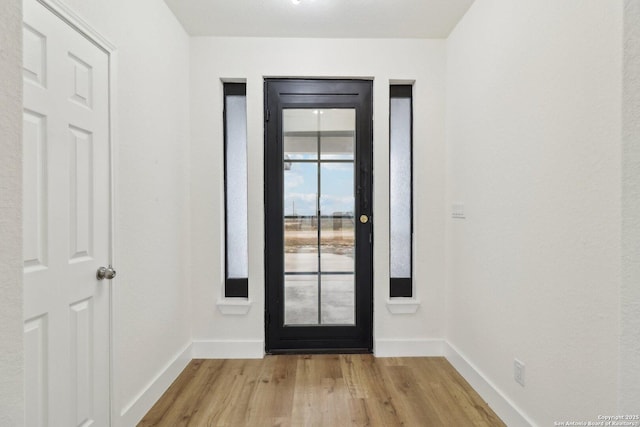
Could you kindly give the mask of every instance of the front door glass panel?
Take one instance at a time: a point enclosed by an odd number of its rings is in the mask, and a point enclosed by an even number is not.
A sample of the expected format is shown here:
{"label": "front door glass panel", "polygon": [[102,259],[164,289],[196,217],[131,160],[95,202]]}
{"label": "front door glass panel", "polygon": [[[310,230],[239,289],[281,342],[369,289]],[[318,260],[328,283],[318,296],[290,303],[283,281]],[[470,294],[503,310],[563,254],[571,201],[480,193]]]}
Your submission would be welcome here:
{"label": "front door glass panel", "polygon": [[356,114],[354,108],[314,109],[283,109],[283,187],[284,279],[284,326],[308,326],[355,325],[355,320],[355,199],[355,162]]}

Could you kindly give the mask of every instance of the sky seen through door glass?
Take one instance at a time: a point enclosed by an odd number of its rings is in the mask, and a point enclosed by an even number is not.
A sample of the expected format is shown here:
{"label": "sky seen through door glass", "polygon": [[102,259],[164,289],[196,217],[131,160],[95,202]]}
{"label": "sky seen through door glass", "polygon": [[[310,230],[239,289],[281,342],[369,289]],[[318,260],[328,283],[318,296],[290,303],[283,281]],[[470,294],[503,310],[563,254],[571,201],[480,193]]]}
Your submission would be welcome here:
{"label": "sky seen through door glass", "polygon": [[[353,167],[353,163],[323,163],[321,167],[321,188],[320,207],[322,215],[332,215],[337,212],[342,214],[353,213],[354,204]],[[298,163],[292,162],[291,169],[285,172],[285,196],[284,207],[285,215],[311,216],[316,215],[317,167],[314,163],[312,168],[308,163]]]}

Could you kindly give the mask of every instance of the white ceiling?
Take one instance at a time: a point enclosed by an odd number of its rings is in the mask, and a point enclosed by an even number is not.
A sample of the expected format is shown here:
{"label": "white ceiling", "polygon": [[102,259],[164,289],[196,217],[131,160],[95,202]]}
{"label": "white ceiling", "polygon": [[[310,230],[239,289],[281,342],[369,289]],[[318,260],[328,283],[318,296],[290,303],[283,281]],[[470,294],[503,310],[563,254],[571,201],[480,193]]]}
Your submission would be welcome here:
{"label": "white ceiling", "polygon": [[294,4],[292,0],[164,0],[190,34],[197,36],[285,37],[352,38],[446,38],[471,5],[474,0],[299,0],[300,4]]}

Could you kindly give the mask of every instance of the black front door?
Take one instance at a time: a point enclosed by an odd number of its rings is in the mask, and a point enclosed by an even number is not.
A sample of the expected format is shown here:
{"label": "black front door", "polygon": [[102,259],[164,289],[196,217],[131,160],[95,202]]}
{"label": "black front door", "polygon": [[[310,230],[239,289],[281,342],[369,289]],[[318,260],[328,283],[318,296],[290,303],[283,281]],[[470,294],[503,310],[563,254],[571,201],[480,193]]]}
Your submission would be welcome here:
{"label": "black front door", "polygon": [[372,82],[356,80],[315,80],[269,79],[265,81],[265,147],[266,311],[266,351],[270,353],[293,352],[371,352],[372,348],[372,160]]}

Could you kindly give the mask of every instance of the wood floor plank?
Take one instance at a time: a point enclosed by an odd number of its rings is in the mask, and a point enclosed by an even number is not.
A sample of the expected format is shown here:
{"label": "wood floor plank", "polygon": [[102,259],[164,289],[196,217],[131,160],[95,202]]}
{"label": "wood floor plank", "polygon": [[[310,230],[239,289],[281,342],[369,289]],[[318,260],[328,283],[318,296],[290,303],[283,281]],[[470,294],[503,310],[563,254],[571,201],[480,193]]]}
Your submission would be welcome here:
{"label": "wood floor plank", "polygon": [[341,369],[343,378],[352,398],[357,399],[366,399],[368,396],[368,390],[366,386],[366,382],[364,380],[366,377],[366,371],[363,371],[362,360],[361,358],[350,355],[343,355],[341,358]]}
{"label": "wood floor plank", "polygon": [[[421,377],[420,385],[424,393],[432,400],[439,402],[437,409],[439,415],[443,422],[477,426],[500,426],[504,425],[480,397],[449,363],[445,358],[416,358],[414,371],[420,373],[430,372],[429,378]],[[485,408],[490,411],[485,412]]]}
{"label": "wood floor plank", "polygon": [[396,426],[403,425],[402,418],[403,414],[399,412],[398,405],[402,402],[399,402],[398,396],[394,396],[392,390],[384,372],[384,365],[377,359],[371,355],[359,355],[362,363],[360,377],[363,382],[363,386],[367,388],[369,396],[365,401],[372,425],[391,426]]}
{"label": "wood floor plank", "polygon": [[228,381],[217,388],[211,396],[214,400],[217,396],[218,402],[210,404],[207,411],[203,413],[201,418],[195,420],[191,425],[195,427],[202,425],[222,427],[232,427],[246,425],[246,419],[248,406],[257,381],[258,374],[261,364],[258,364],[251,360],[231,360],[229,370]]}
{"label": "wood floor plank", "polygon": [[401,406],[399,408],[404,423],[409,426],[418,425],[437,425],[442,423],[437,410],[429,399],[425,399],[424,395],[419,383],[419,377],[417,377],[413,369],[403,364],[398,366],[389,366],[386,371],[389,382],[393,387],[393,391],[401,397],[397,400]]}
{"label": "wood floor plank", "polygon": [[[295,369],[292,369],[291,356],[281,358],[277,357],[267,356],[259,375],[247,412],[246,425],[277,425],[281,426],[288,425],[292,407],[295,381]],[[267,419],[264,418],[264,408],[270,408],[270,413]]]}
{"label": "wood floor plank", "polygon": [[292,418],[293,425],[311,425],[315,426],[332,425],[340,425],[344,420],[344,415],[348,413],[348,400],[349,394],[342,378],[339,355],[306,355],[300,357],[298,361]]}
{"label": "wood floor plank", "polygon": [[261,360],[193,360],[138,425],[146,427],[155,426],[227,427],[372,426],[462,426],[501,427],[505,425],[445,358],[376,358],[372,355],[356,354],[352,355],[302,355],[268,356]]}

